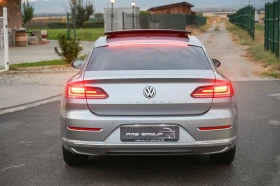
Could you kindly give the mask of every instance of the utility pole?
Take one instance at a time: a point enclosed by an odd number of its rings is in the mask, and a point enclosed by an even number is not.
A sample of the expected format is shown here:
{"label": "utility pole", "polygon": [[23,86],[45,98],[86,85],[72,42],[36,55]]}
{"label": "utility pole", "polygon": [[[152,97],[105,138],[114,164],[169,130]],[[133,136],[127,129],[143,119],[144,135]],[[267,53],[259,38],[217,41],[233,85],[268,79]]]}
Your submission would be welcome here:
{"label": "utility pole", "polygon": [[111,6],[112,4],[111,8],[112,6],[111,11],[111,31],[115,30],[114,29],[113,27],[114,25],[113,24],[114,18],[113,5],[114,7],[115,0],[111,0]]}
{"label": "utility pole", "polygon": [[134,13],[135,15],[135,10],[134,12],[136,4],[134,1],[131,3],[133,10],[132,19],[133,25],[133,29],[135,29],[135,18],[133,17],[135,17]]}

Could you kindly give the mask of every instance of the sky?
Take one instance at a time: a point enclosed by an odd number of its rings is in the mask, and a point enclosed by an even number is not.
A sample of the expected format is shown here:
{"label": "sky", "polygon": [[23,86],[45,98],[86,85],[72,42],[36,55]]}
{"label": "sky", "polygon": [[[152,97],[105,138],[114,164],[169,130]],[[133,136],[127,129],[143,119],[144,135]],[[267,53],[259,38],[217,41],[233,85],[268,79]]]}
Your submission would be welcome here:
{"label": "sky", "polygon": [[[268,2],[272,2],[274,0],[187,0],[187,1],[195,6],[195,8],[220,8],[218,7],[227,8],[238,8],[242,7],[246,5],[250,2],[257,8],[264,7],[264,3]],[[34,4],[35,12],[36,13],[63,13],[65,12],[65,8],[69,7],[68,2],[70,0],[28,0]],[[141,10],[145,10],[151,7],[180,2],[184,1],[182,0],[135,0],[136,4]],[[110,0],[88,0],[94,3],[96,10],[96,12],[103,12],[103,8],[110,6]],[[115,0],[115,7],[130,7],[131,5],[132,0]]]}

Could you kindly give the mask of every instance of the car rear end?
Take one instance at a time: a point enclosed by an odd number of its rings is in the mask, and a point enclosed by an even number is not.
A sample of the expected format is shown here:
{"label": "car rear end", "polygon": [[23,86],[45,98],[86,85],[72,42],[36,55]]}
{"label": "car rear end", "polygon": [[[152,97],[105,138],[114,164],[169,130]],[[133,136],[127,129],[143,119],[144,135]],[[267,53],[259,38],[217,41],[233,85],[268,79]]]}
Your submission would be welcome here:
{"label": "car rear end", "polygon": [[217,73],[206,51],[196,38],[174,34],[158,34],[154,33],[150,35],[110,35],[97,41],[92,52],[88,56],[81,71],[67,82],[61,106],[61,128],[63,147],[71,153],[81,155],[165,155],[174,154],[178,155],[185,154],[209,154],[224,153],[234,148],[237,135],[237,108],[233,89],[230,81]]}

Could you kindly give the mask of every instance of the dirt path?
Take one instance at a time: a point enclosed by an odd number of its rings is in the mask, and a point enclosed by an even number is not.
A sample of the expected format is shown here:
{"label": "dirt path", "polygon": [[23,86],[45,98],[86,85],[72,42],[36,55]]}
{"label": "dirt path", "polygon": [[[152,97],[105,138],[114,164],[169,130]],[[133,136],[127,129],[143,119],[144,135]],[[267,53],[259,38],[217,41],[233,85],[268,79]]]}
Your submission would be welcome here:
{"label": "dirt path", "polygon": [[272,80],[272,78],[257,75],[260,70],[261,66],[248,60],[247,58],[241,56],[246,56],[246,50],[240,46],[235,45],[231,38],[230,33],[226,30],[225,26],[222,22],[219,26],[219,31],[215,31],[216,24],[211,27],[208,31],[202,34],[197,36],[203,43],[210,54],[212,58],[218,59],[223,64],[218,69],[219,72],[234,81],[267,80]]}

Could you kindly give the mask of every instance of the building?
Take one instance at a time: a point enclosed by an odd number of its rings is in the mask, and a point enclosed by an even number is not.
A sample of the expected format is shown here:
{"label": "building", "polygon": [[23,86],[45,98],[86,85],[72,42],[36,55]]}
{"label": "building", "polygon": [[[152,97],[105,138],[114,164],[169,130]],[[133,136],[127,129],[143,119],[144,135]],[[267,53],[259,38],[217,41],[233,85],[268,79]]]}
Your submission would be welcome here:
{"label": "building", "polygon": [[0,0],[0,17],[4,16],[3,15],[3,7],[7,7],[8,11],[8,28],[15,29],[21,28],[22,26],[22,22],[21,5],[21,0]]}
{"label": "building", "polygon": [[179,2],[181,3],[177,3],[165,5],[160,6],[151,8],[147,10],[152,14],[183,14],[189,15],[193,15],[197,14],[190,9],[195,6],[187,2]]}

